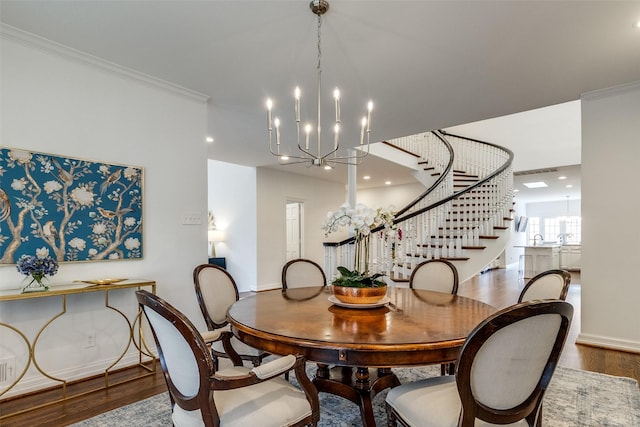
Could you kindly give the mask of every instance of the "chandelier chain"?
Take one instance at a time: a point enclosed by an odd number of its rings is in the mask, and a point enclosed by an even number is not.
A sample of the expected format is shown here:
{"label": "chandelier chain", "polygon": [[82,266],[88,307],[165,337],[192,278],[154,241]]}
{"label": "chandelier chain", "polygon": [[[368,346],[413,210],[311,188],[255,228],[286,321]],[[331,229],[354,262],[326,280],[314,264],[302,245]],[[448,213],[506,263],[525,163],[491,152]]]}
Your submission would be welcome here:
{"label": "chandelier chain", "polygon": [[322,55],[321,46],[321,15],[318,15],[317,21],[317,47],[318,55],[317,66],[317,70],[320,71],[321,69],[321,53]]}

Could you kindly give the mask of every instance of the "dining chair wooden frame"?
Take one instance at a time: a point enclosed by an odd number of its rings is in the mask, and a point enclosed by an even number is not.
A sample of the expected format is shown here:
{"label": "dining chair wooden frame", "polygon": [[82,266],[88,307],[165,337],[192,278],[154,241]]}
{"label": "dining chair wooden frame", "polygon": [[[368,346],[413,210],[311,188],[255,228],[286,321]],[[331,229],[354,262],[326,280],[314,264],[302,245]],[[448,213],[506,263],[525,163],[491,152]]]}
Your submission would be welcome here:
{"label": "dining chair wooden frame", "polygon": [[[145,290],[138,290],[136,295],[140,308],[149,322],[156,344],[160,362],[168,389],[171,403],[173,424],[178,427],[196,425],[216,427],[230,423],[259,425],[263,416],[278,419],[282,425],[301,426],[316,426],[319,419],[319,400],[317,391],[305,372],[305,357],[289,355],[251,369],[242,366],[242,361],[231,345],[231,332],[223,331],[218,335],[235,367],[218,372],[203,338],[187,317],[161,298]],[[279,376],[294,370],[300,390]],[[254,410],[238,411],[239,405],[246,405]],[[215,399],[220,392],[220,400]]]}
{"label": "dining chair wooden frame", "polygon": [[[518,303],[528,300],[537,299],[555,299],[566,300],[571,281],[571,275],[569,271],[561,269],[551,269],[538,274],[529,280],[525,285],[518,298]],[[558,278],[557,283],[553,283],[549,287],[549,281],[554,276]],[[533,288],[543,285],[546,288],[540,291]]]}
{"label": "dining chair wooden frame", "polygon": [[[326,286],[327,282],[326,276],[321,266],[317,263],[311,260],[302,258],[298,258],[289,261],[283,266],[281,275],[282,287],[283,290],[296,287],[317,286]],[[317,279],[321,278],[321,283],[311,282],[302,284],[298,283],[293,283],[290,276],[292,271],[299,266],[304,266],[305,268],[309,268],[318,276],[313,279]]]}
{"label": "dining chair wooden frame", "polygon": [[[453,295],[457,295],[459,283],[459,277],[457,269],[454,264],[447,260],[439,259],[433,259],[422,262],[415,267],[410,276],[409,285],[410,289],[420,289],[444,292],[449,292]],[[435,286],[424,286],[420,285],[416,286],[417,283],[423,283],[424,277],[429,269],[435,267],[446,272],[447,275],[450,275],[450,282],[447,283],[447,286],[443,286],[439,276],[435,282]],[[441,375],[453,374],[455,370],[454,363],[441,364]],[[425,284],[430,282],[424,281]]]}
{"label": "dining chair wooden frame", "polygon": [[[219,266],[211,264],[203,264],[196,267],[193,272],[193,278],[197,300],[209,333],[203,335],[206,342],[210,334],[214,337],[216,331],[228,329],[228,322],[226,318],[226,312],[231,305],[239,299],[239,292],[235,281],[227,270]],[[232,336],[231,344],[242,359],[250,362],[255,366],[260,365],[270,354],[260,350],[251,348]],[[219,345],[211,344],[211,352],[214,362],[218,366],[218,357],[228,358],[228,352],[224,351]],[[207,272],[214,274],[220,280],[214,293],[213,289],[206,289],[207,286],[213,286],[213,282],[205,285],[203,277]]]}
{"label": "dining chair wooden frame", "polygon": [[[541,426],[543,398],[556,367],[567,337],[574,309],[569,303],[559,300],[537,300],[518,304],[499,311],[481,323],[470,333],[463,346],[458,357],[455,377],[437,377],[403,385],[391,390],[387,397],[388,426],[395,426],[398,421],[405,427],[415,424],[402,418],[402,412],[414,422],[418,417],[423,425],[429,425],[429,410],[453,410],[457,408],[455,413],[438,414],[437,418],[444,424],[471,427],[475,425],[476,419],[495,424],[507,424],[525,421],[528,426]],[[429,407],[428,402],[437,400],[439,404]],[[450,391],[455,386],[457,393]]]}
{"label": "dining chair wooden frame", "polygon": [[[444,292],[444,291],[449,292],[454,295],[457,294],[459,283],[459,277],[457,269],[453,263],[447,260],[441,259],[431,259],[433,260],[428,260],[416,265],[410,276],[409,283],[409,287],[415,289],[421,289]],[[442,286],[439,282],[436,286],[422,286],[417,284],[428,269],[435,266],[444,267],[444,271],[451,275],[451,281],[446,286]]]}

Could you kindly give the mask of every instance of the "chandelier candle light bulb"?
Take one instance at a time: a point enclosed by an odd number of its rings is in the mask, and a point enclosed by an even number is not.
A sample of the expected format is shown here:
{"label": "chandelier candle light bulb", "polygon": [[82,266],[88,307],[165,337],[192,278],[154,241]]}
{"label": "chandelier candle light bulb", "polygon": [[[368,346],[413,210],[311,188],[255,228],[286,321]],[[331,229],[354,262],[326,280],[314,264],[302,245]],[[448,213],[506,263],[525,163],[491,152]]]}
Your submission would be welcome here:
{"label": "chandelier candle light bulb", "polygon": [[271,134],[272,128],[272,113],[273,103],[271,99],[267,99],[266,103],[267,109],[267,116],[268,130]]}
{"label": "chandelier candle light bulb", "polygon": [[336,88],[333,93],[335,102],[335,120],[336,124],[340,123],[340,92],[338,88]]}
{"label": "chandelier candle light bulb", "polygon": [[305,147],[307,151],[309,148],[309,143],[310,135],[312,128],[313,127],[309,124],[308,123],[305,127],[306,138],[305,141]]}
{"label": "chandelier candle light bulb", "polygon": [[278,117],[276,117],[274,121],[275,126],[276,130],[276,143],[279,147],[280,143],[280,121]]}
{"label": "chandelier candle light bulb", "polygon": [[294,104],[296,122],[299,123],[300,121],[300,100],[301,92],[299,87],[296,87],[294,91],[295,105]]}

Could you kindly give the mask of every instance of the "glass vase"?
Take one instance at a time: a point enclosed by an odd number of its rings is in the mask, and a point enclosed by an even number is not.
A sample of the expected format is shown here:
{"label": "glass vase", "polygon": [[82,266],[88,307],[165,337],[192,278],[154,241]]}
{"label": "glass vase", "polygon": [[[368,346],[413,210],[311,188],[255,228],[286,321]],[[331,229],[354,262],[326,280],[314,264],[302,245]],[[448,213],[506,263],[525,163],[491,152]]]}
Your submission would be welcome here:
{"label": "glass vase", "polygon": [[28,284],[22,288],[22,293],[35,292],[40,292],[47,291],[49,288],[48,284],[45,281],[45,276],[39,276],[29,275],[24,281],[30,280]]}

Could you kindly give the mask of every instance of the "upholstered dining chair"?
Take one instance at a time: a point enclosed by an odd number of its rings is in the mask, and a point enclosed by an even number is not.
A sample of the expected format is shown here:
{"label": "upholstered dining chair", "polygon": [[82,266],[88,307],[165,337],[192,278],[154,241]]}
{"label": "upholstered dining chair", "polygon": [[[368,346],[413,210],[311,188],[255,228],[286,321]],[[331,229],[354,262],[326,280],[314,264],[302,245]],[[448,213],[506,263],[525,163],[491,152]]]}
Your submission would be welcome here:
{"label": "upholstered dining chair", "polygon": [[[231,331],[218,331],[218,339],[224,342],[234,366],[217,371],[205,341],[190,321],[170,304],[148,291],[141,290],[136,292],[137,300],[149,323],[156,343],[161,365],[170,395],[173,425],[177,427],[192,426],[294,426],[317,425],[319,418],[319,403],[317,390],[305,373],[305,359],[301,356],[288,355],[251,369],[243,366],[242,361],[230,345]],[[294,370],[301,389],[290,384],[280,375]]]}
{"label": "upholstered dining chair", "polygon": [[555,299],[566,300],[571,280],[571,275],[568,271],[560,269],[552,269],[540,273],[529,280],[526,284],[518,298],[518,303],[531,300],[540,299]]}
{"label": "upholstered dining chair", "polygon": [[433,259],[422,262],[415,267],[410,276],[409,283],[409,288],[435,291],[448,293],[457,294],[459,281],[458,273],[456,267],[449,261],[441,259]]}
{"label": "upholstered dining chair", "polygon": [[[431,259],[423,262],[417,265],[411,273],[409,281],[409,287],[413,289],[436,291],[456,295],[458,290],[459,278],[456,267],[449,261],[441,259]],[[448,373],[453,374],[455,367],[453,363],[441,364],[441,374],[444,375]]]}
{"label": "upholstered dining chair", "polygon": [[[220,266],[209,264],[201,264],[194,269],[193,275],[196,297],[205,321],[208,331],[202,334],[205,341],[211,345],[211,353],[217,369],[219,357],[228,358],[227,353],[220,342],[215,339],[220,330],[229,330],[229,326],[225,316],[229,307],[240,298],[235,281],[229,272]],[[250,361],[254,366],[258,366],[269,353],[250,347],[233,336],[231,343],[234,349],[240,356],[242,360]]]}
{"label": "upholstered dining chair", "polygon": [[405,426],[454,426],[465,427],[508,424],[514,426],[541,426],[542,401],[555,369],[567,336],[574,309],[569,303],[560,300],[528,301],[511,306],[494,314],[477,326],[466,339],[458,358],[455,376],[439,376],[401,385],[390,390],[386,398],[389,426],[395,426],[398,421]]}
{"label": "upholstered dining chair", "polygon": [[281,276],[283,290],[290,288],[294,288],[316,286],[326,286],[326,277],[322,267],[312,260],[299,258],[290,261],[285,264],[282,270],[282,278]]}

